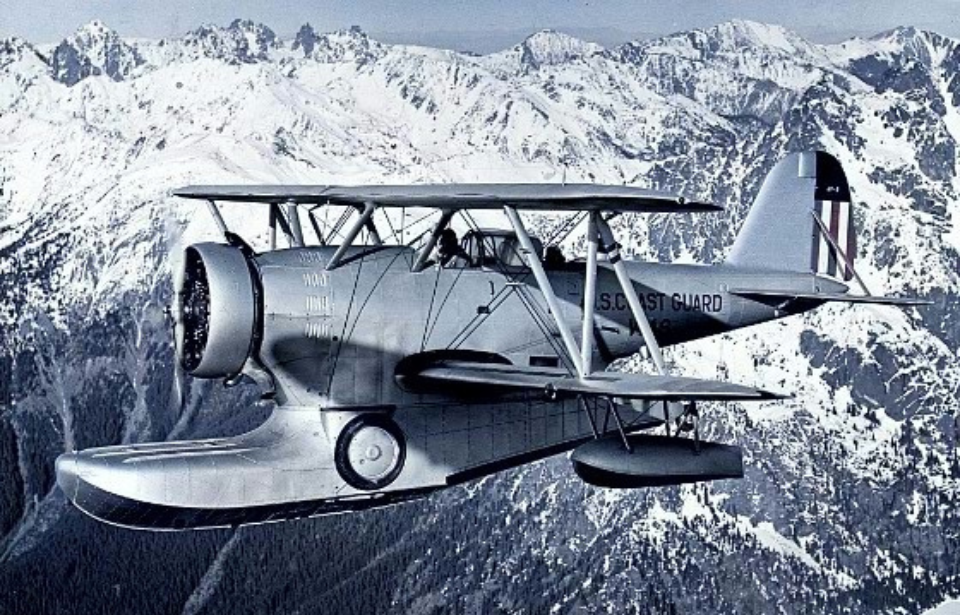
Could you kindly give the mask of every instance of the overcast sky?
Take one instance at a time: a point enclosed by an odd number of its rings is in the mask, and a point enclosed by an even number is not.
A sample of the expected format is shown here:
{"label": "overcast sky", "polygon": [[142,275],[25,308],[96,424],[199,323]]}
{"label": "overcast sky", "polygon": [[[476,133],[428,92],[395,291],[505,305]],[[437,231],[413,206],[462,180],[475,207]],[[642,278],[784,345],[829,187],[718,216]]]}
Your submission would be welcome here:
{"label": "overcast sky", "polygon": [[853,35],[870,35],[898,25],[913,25],[960,38],[960,0],[857,0],[846,2],[831,0],[415,0],[393,2],[370,0],[275,0],[267,3],[250,0],[94,0],[45,3],[37,0],[0,0],[0,37],[16,35],[37,43],[56,42],[91,19],[99,19],[125,36],[152,37],[175,37],[203,23],[226,24],[239,16],[263,22],[284,37],[289,37],[306,21],[321,31],[356,25],[388,42],[412,42],[484,51],[517,43],[524,35],[542,28],[554,28],[606,44],[710,25],[736,17],[784,25],[815,41],[833,41]]}

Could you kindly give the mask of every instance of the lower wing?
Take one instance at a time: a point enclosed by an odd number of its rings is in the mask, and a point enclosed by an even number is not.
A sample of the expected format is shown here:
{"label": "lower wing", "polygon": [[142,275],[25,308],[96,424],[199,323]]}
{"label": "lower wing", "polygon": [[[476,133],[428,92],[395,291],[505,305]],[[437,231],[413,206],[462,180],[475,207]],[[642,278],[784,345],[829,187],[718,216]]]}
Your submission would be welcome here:
{"label": "lower wing", "polygon": [[509,365],[447,360],[437,362],[406,376],[422,388],[432,385],[454,384],[478,387],[488,386],[531,391],[541,391],[550,397],[583,395],[606,396],[630,399],[651,399],[673,401],[761,401],[787,398],[787,396],[743,385],[701,379],[660,375],[602,372],[583,378],[569,375],[565,370],[555,368],[524,367]]}

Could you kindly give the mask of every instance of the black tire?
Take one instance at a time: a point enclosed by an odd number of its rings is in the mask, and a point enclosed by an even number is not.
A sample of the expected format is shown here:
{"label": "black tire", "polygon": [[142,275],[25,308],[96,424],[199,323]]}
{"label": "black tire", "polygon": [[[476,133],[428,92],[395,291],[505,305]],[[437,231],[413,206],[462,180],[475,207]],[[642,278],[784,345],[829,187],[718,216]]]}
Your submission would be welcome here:
{"label": "black tire", "polygon": [[[346,483],[357,489],[368,491],[372,491],[384,488],[393,482],[400,474],[404,466],[406,454],[406,445],[405,438],[401,429],[392,419],[385,415],[372,413],[358,416],[349,422],[340,433],[336,443],[334,460],[337,471]],[[349,456],[349,448],[354,438],[363,430],[371,427],[377,427],[387,432],[397,442],[397,461],[389,473],[376,479],[370,479],[359,474],[352,465]]]}

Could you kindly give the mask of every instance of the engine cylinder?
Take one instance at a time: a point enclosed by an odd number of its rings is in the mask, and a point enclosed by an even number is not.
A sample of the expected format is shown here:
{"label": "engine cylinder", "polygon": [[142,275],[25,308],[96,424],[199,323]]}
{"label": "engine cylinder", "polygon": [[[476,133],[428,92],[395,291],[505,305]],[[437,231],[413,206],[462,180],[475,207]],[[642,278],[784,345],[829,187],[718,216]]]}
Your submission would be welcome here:
{"label": "engine cylinder", "polygon": [[177,289],[176,324],[175,333],[178,358],[184,370],[195,377],[212,378],[231,376],[240,372],[251,351],[256,321],[256,304],[253,277],[245,257],[236,247],[213,243],[202,243],[189,246],[185,251],[183,270]]}

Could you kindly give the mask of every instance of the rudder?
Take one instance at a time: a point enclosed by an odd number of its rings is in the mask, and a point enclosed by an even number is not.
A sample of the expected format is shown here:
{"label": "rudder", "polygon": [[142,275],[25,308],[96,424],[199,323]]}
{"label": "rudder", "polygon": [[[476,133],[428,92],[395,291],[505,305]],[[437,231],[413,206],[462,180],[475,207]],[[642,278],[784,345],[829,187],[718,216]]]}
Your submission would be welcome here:
{"label": "rudder", "polygon": [[[845,265],[832,244],[836,244],[852,265],[856,250],[856,236],[849,185],[842,167],[838,160],[825,151],[793,153],[779,162],[767,176],[735,241],[727,262],[738,266],[761,269],[811,272],[847,280],[853,278],[853,271]],[[818,217],[828,233],[823,233]]]}

